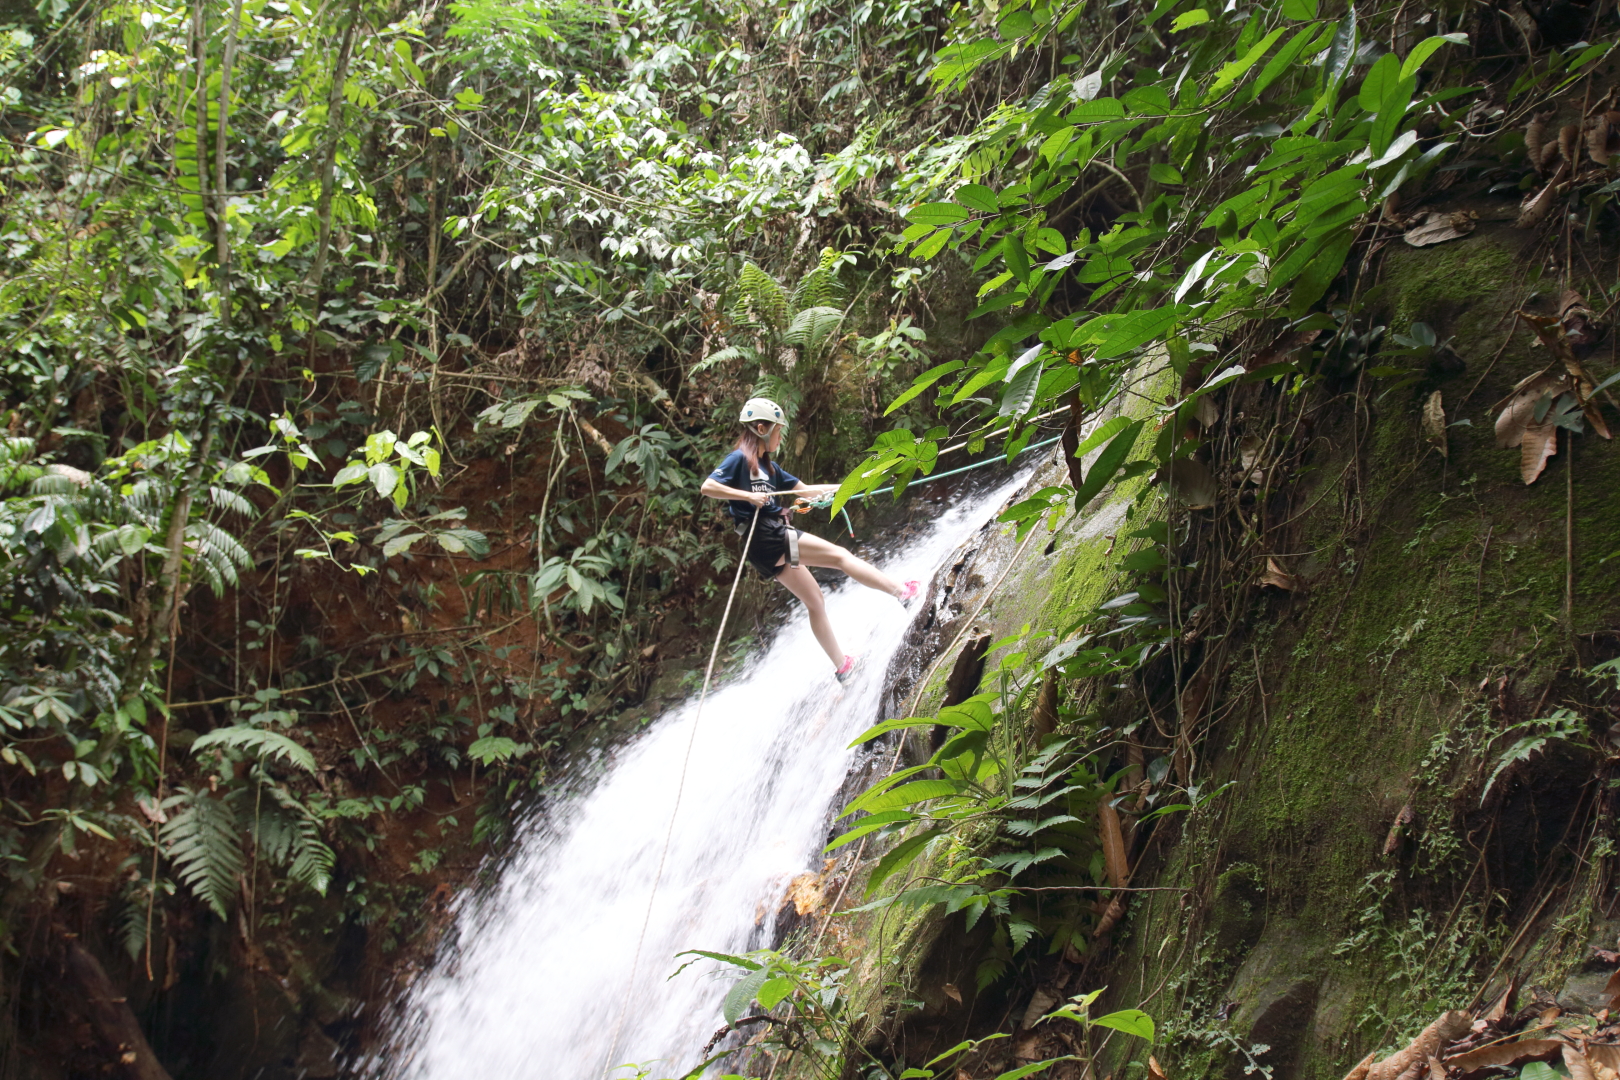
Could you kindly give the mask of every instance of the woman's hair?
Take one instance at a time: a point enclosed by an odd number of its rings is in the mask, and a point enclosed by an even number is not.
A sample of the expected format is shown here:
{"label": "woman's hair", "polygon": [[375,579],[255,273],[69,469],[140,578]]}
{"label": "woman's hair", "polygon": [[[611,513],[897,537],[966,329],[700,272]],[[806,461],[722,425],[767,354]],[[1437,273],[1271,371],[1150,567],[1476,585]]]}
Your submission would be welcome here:
{"label": "woman's hair", "polygon": [[768,454],[769,436],[762,438],[755,430],[753,424],[745,424],[734,448],[743,453],[748,464],[750,474],[759,468],[760,458]]}

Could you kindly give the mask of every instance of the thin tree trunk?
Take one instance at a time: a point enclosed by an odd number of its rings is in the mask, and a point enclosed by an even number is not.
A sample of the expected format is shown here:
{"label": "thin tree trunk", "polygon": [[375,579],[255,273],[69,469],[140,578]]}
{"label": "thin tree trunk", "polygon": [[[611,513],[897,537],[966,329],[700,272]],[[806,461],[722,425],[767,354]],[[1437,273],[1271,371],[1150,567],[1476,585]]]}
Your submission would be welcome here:
{"label": "thin tree trunk", "polygon": [[318,305],[321,285],[325,270],[331,231],[331,205],[334,183],[335,161],[340,137],[344,87],[360,13],[357,4],[351,11],[345,27],[328,97],[327,127],[328,131],[321,164],[320,183],[317,211],[320,227],[316,255],[307,284]]}
{"label": "thin tree trunk", "polygon": [[223,54],[221,87],[219,93],[218,116],[214,154],[214,193],[216,224],[216,258],[219,268],[221,294],[225,292],[229,273],[230,249],[227,219],[227,136],[229,113],[231,102],[231,82],[237,49],[244,0],[234,0]]}
{"label": "thin tree trunk", "polygon": [[202,0],[195,0],[192,12],[192,30],[195,41],[196,95],[194,106],[195,128],[195,145],[198,191],[201,211],[206,215],[210,209],[210,190],[207,145],[208,114],[207,79],[206,63],[207,56],[206,18]]}

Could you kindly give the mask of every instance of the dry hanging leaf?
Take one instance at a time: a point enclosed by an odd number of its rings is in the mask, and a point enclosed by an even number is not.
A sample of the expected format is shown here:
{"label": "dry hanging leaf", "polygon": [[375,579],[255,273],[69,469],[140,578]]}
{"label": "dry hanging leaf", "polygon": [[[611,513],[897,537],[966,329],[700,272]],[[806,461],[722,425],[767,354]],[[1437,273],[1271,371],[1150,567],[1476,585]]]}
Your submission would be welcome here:
{"label": "dry hanging leaf", "polygon": [[1567,163],[1560,163],[1557,170],[1545,186],[1538,191],[1527,195],[1521,204],[1520,215],[1513,225],[1517,228],[1529,228],[1540,222],[1551,210],[1556,200],[1556,190],[1568,169]]}
{"label": "dry hanging leaf", "polygon": [[1423,410],[1423,429],[1428,440],[1438,448],[1443,458],[1449,457],[1445,416],[1441,390],[1435,390],[1426,401]]}
{"label": "dry hanging leaf", "polygon": [[1544,371],[1530,376],[1520,382],[1513,390],[1495,424],[1495,433],[1498,447],[1509,448],[1520,446],[1526,429],[1533,423],[1536,405],[1543,394],[1560,390],[1564,387],[1564,378],[1555,374]]}
{"label": "dry hanging leaf", "polygon": [[1587,130],[1586,141],[1588,155],[1595,163],[1605,167],[1609,166],[1610,157],[1608,149],[1609,123],[1606,114],[1601,114],[1594,118]]}
{"label": "dry hanging leaf", "polygon": [[1281,589],[1285,591],[1297,591],[1300,586],[1300,581],[1296,576],[1289,573],[1280,566],[1274,558],[1268,557],[1266,571],[1261,577],[1258,583],[1261,587],[1269,586]]}
{"label": "dry hanging leaf", "polygon": [[1611,433],[1602,415],[1598,404],[1595,400],[1589,399],[1582,404],[1584,418],[1591,424],[1595,432],[1607,440],[1612,439]]}
{"label": "dry hanging leaf", "polygon": [[1177,503],[1189,509],[1204,509],[1214,506],[1217,493],[1215,482],[1208,469],[1203,463],[1193,459],[1180,459],[1171,463],[1168,469],[1161,469],[1157,475],[1160,482],[1166,484],[1166,490]]}
{"label": "dry hanging leaf", "polygon": [[1037,988],[1034,993],[1022,1017],[1020,1027],[1026,1030],[1032,1028],[1050,1011],[1060,1002],[1060,996],[1045,988]]}
{"label": "dry hanging leaf", "polygon": [[1578,124],[1568,124],[1560,128],[1558,139],[1558,153],[1565,163],[1571,165],[1579,165],[1579,150],[1581,142],[1581,130]]}
{"label": "dry hanging leaf", "polygon": [[1560,310],[1559,325],[1567,342],[1573,358],[1582,359],[1589,355],[1603,335],[1604,327],[1580,293],[1574,290],[1566,290],[1560,300]]}
{"label": "dry hanging leaf", "polygon": [[1414,1065],[1423,1066],[1430,1055],[1437,1055],[1445,1045],[1467,1033],[1471,1027],[1471,1020],[1466,1013],[1454,1010],[1446,1013],[1432,1023],[1405,1049],[1370,1067],[1367,1073],[1367,1080],[1395,1080]]}
{"label": "dry hanging leaf", "polygon": [[1167,1080],[1167,1076],[1155,1056],[1150,1055],[1148,1061],[1148,1072],[1149,1080]]}
{"label": "dry hanging leaf", "polygon": [[1549,1060],[1560,1055],[1565,1044],[1559,1041],[1542,1039],[1533,1039],[1490,1045],[1442,1060],[1448,1069],[1465,1073],[1473,1073],[1484,1069],[1525,1063],[1534,1060]]}
{"label": "dry hanging leaf", "polygon": [[942,989],[945,996],[959,1005],[963,1003],[963,998],[959,988],[952,983],[947,982],[943,985]]}
{"label": "dry hanging leaf", "polygon": [[1129,880],[1129,872],[1120,817],[1111,800],[1106,798],[1098,803],[1098,813],[1101,837],[1109,884],[1115,888],[1123,888]]}
{"label": "dry hanging leaf", "polygon": [[1525,428],[1521,448],[1521,459],[1520,466],[1521,478],[1526,485],[1533,483],[1544,470],[1548,460],[1557,453],[1557,426],[1547,423],[1532,423]]}
{"label": "dry hanging leaf", "polygon": [[1543,148],[1545,144],[1545,135],[1547,121],[1551,113],[1536,113],[1531,118],[1526,127],[1525,139],[1527,156],[1532,167],[1539,173],[1544,171]]}
{"label": "dry hanging leaf", "polygon": [[1608,999],[1608,1008],[1613,1009],[1620,1007],[1620,968],[1610,975],[1603,992]]}
{"label": "dry hanging leaf", "polygon": [[1386,837],[1382,852],[1385,857],[1395,854],[1399,849],[1400,840],[1406,828],[1412,824],[1415,819],[1414,810],[1409,803],[1399,811]]}
{"label": "dry hanging leaf", "polygon": [[1099,939],[1111,931],[1125,913],[1125,899],[1123,895],[1116,895],[1107,906],[1093,934],[1093,939]]}
{"label": "dry hanging leaf", "polygon": [[1453,213],[1430,212],[1415,217],[1403,238],[1409,246],[1424,247],[1463,237],[1473,232],[1477,224],[1477,215],[1472,211],[1461,211]]}
{"label": "dry hanging leaf", "polygon": [[1264,470],[1257,468],[1264,443],[1259,437],[1250,435],[1239,441],[1239,452],[1240,464],[1244,474],[1244,481],[1258,485],[1264,482]]}
{"label": "dry hanging leaf", "polygon": [[1206,431],[1220,420],[1220,412],[1219,408],[1210,395],[1206,394],[1198,398],[1195,407],[1195,416],[1201,428]]}

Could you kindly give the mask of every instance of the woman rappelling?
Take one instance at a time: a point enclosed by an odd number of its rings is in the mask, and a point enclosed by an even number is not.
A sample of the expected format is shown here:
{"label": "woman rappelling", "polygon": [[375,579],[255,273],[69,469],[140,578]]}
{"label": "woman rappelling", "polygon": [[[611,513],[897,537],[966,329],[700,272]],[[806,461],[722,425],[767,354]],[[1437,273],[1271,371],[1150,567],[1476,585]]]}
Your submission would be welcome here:
{"label": "woman rappelling", "polygon": [[808,611],[814,636],[836,667],[836,678],[844,682],[855,667],[856,658],[842,652],[829,620],[820,586],[806,567],[837,569],[869,588],[888,593],[907,604],[919,593],[919,581],[896,582],[846,549],[790,526],[774,496],[784,493],[813,498],[837,491],[837,484],[808,485],[787,472],[773,459],[788,424],[782,407],[767,399],[754,397],[744,404],[738,420],[744,426],[735,448],[700,486],[702,496],[727,501],[738,537],[753,536],[744,555],[764,580],[775,579],[803,602]]}

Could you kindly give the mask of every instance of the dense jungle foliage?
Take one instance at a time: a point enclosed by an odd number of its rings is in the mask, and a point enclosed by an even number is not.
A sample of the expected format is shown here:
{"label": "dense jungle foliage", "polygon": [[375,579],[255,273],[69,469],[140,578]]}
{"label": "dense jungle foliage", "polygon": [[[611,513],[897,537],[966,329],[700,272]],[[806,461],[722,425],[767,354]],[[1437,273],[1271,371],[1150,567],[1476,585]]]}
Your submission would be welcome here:
{"label": "dense jungle foliage", "polygon": [[[1607,5],[1250,3],[724,5],[455,2],[442,6],[249,0],[181,5],[49,1],[0,11],[3,377],[0,694],[7,983],[82,937],[119,943],[143,1004],[220,964],[303,977],[281,940],[359,928],[372,960],[407,940],[431,891],[461,880],[571,740],[635,707],[675,629],[692,624],[735,557],[730,534],[694,494],[742,396],[765,392],[791,408],[794,471],[814,477],[850,471],[838,499],[932,472],[945,439],[1018,452],[1061,409],[1070,478],[1008,512],[1021,531],[1129,479],[1149,477],[1120,567],[1130,586],[1047,648],[1002,659],[998,689],[929,719],[957,730],[930,761],[862,796],[855,840],[882,827],[905,836],[878,865],[872,887],[999,814],[1027,846],[955,862],[952,879],[900,895],[997,924],[987,982],[1039,949],[1080,954],[1123,910],[1089,898],[1129,880],[1116,804],[1134,790],[1133,814],[1198,805],[1197,699],[1177,692],[1126,776],[1088,744],[1012,747],[991,719],[1009,703],[1057,712],[1056,679],[1125,682],[1184,664],[1195,642],[1239,618],[1224,583],[1258,565],[1287,590],[1288,570],[1263,558],[1278,527],[1265,496],[1218,539],[1197,532],[1188,511],[1208,505],[1223,394],[1265,386],[1272,433],[1240,451],[1262,491],[1313,411],[1395,401],[1421,409],[1437,453],[1458,416],[1432,389],[1448,348],[1425,324],[1397,325],[1376,272],[1381,248],[1464,236],[1478,216],[1421,209],[1441,191],[1492,200],[1547,240],[1534,274],[1561,301],[1528,323],[1556,363],[1503,405],[1529,484],[1569,439],[1607,434],[1602,379],[1585,367],[1613,289],[1613,12]],[[1043,865],[1087,883],[1086,903],[1026,904],[1014,879]],[[1122,412],[1144,364],[1173,371],[1170,399]],[[1591,739],[1579,716],[1543,722],[1525,738]],[[815,1008],[815,963],[776,987]]]}

